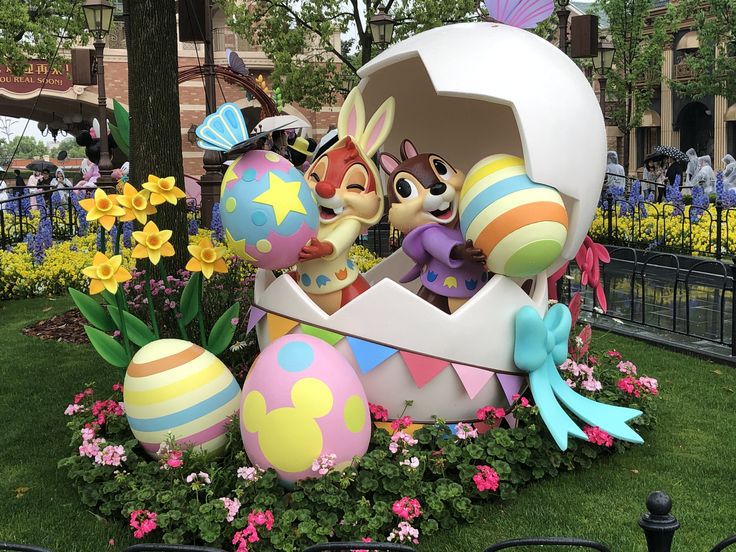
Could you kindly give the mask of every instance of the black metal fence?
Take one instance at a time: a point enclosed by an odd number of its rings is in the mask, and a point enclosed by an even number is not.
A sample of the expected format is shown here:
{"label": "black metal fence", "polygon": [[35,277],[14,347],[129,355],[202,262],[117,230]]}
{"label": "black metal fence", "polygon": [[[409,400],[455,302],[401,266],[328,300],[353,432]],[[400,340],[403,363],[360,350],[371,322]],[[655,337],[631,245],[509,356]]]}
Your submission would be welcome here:
{"label": "black metal fence", "polygon": [[[608,306],[605,316],[633,324],[689,337],[727,347],[732,356],[736,356],[736,327],[733,323],[733,314],[736,309],[736,266],[717,259],[702,259],[652,251],[643,251],[628,247],[608,246],[611,262],[601,267],[601,281],[607,298]],[[581,292],[585,298],[583,308],[589,311],[597,310],[595,295],[591,290],[580,285],[580,272],[573,260],[568,267],[567,276],[558,282],[558,297],[565,303],[577,292]]]}

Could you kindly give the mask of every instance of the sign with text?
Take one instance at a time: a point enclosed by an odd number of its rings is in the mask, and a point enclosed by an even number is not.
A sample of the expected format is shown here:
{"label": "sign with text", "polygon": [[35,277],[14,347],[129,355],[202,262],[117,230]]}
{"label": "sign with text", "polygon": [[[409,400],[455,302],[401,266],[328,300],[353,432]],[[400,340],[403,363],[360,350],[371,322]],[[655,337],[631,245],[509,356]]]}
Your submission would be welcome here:
{"label": "sign with text", "polygon": [[49,68],[49,63],[38,60],[32,60],[21,75],[15,75],[5,66],[0,66],[0,89],[13,93],[25,94],[43,89],[63,92],[72,88],[71,64],[66,63],[60,68]]}

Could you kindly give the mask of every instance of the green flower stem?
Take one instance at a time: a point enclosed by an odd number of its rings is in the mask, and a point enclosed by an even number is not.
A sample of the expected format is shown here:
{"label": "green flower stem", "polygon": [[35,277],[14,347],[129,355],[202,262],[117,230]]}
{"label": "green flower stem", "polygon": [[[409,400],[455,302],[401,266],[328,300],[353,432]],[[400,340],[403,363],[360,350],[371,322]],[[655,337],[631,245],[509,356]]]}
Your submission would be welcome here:
{"label": "green flower stem", "polygon": [[116,240],[114,246],[114,255],[119,255],[120,253],[120,247],[122,231],[122,223],[118,222],[116,222],[116,230],[117,228],[116,236]]}
{"label": "green flower stem", "polygon": [[124,296],[122,287],[118,285],[118,289],[115,295],[120,319],[120,330],[123,337],[124,345],[126,353],[128,357],[129,361],[132,360],[132,357],[130,345],[126,329],[123,304],[126,302]]}
{"label": "green flower stem", "polygon": [[203,295],[203,281],[204,275],[202,274],[198,282],[198,287],[199,309],[197,314],[200,336],[200,343],[202,347],[206,347],[207,343],[207,337],[205,332],[204,321],[202,313]]}
{"label": "green flower stem", "polygon": [[100,251],[104,254],[106,254],[106,233],[104,227],[101,226],[103,225],[98,225],[98,242],[100,245]]}
{"label": "green flower stem", "polygon": [[[189,341],[187,333],[181,318],[180,304],[177,304],[174,310],[175,318],[179,329],[180,335],[183,340]],[[159,262],[160,273],[162,281],[164,282],[164,286],[168,289],[169,285],[167,278],[168,274],[165,266],[165,262],[162,257]]]}
{"label": "green flower stem", "polygon": [[145,280],[145,286],[146,295],[148,303],[149,315],[155,336],[158,338],[160,337],[159,329],[154,307],[153,302],[150,283],[150,278],[146,277]]}

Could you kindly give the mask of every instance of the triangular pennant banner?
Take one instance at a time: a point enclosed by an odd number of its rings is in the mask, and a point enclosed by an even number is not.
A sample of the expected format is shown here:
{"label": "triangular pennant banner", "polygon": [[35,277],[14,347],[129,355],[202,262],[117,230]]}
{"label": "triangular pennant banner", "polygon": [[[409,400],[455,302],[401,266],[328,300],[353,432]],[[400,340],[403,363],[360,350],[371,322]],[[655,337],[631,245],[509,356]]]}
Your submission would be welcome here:
{"label": "triangular pennant banner", "polygon": [[333,346],[341,340],[342,340],[344,336],[327,330],[315,327],[305,324],[301,324],[301,329],[303,333],[320,339]]}
{"label": "triangular pennant banner", "polygon": [[488,382],[493,377],[494,372],[487,370],[456,363],[452,363],[454,370],[461,381],[470,399],[474,399],[480,391]]}
{"label": "triangular pennant banner", "polygon": [[272,314],[267,314],[267,325],[269,340],[271,342],[289,333],[292,329],[298,325],[298,322],[293,320]]}
{"label": "triangular pennant banner", "polygon": [[524,376],[519,376],[507,374],[496,374],[499,382],[503,390],[509,405],[512,403],[512,396],[518,393],[524,381]]}
{"label": "triangular pennant banner", "polygon": [[512,413],[510,413],[505,416],[505,418],[510,428],[516,428],[518,424],[517,420]]}
{"label": "triangular pennant banner", "polygon": [[349,336],[348,335],[347,340],[355,357],[361,373],[368,373],[398,351],[395,349]]}
{"label": "triangular pennant banner", "polygon": [[251,306],[249,310],[248,317],[247,329],[246,333],[248,334],[252,331],[255,326],[266,314],[266,312],[259,308],[255,306]]}
{"label": "triangular pennant banner", "polygon": [[433,379],[449,365],[448,361],[404,351],[401,351],[400,354],[418,388],[421,388]]}

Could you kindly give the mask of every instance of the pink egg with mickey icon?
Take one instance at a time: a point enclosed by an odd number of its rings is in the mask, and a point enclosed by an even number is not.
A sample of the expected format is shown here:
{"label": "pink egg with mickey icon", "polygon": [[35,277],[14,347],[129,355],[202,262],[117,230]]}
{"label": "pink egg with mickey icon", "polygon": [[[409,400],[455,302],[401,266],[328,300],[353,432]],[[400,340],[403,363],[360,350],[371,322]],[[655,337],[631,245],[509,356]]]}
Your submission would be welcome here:
{"label": "pink egg with mickey icon", "polygon": [[274,468],[283,482],[290,483],[310,477],[320,477],[319,469],[313,470],[315,462],[341,469],[350,465],[354,457],[365,455],[370,439],[371,427],[367,400],[362,385],[350,364],[335,348],[318,338],[301,334],[292,334],[277,339],[264,349],[254,363],[243,386],[242,395],[240,428],[246,454],[252,463],[264,469]]}
{"label": "pink egg with mickey icon", "polygon": [[282,269],[296,264],[301,249],[316,235],[319,222],[318,208],[312,191],[300,172],[286,159],[274,152],[259,150],[252,150],[240,156],[230,165],[223,178],[220,197],[219,211],[228,244],[237,255],[259,267],[267,269]]}

